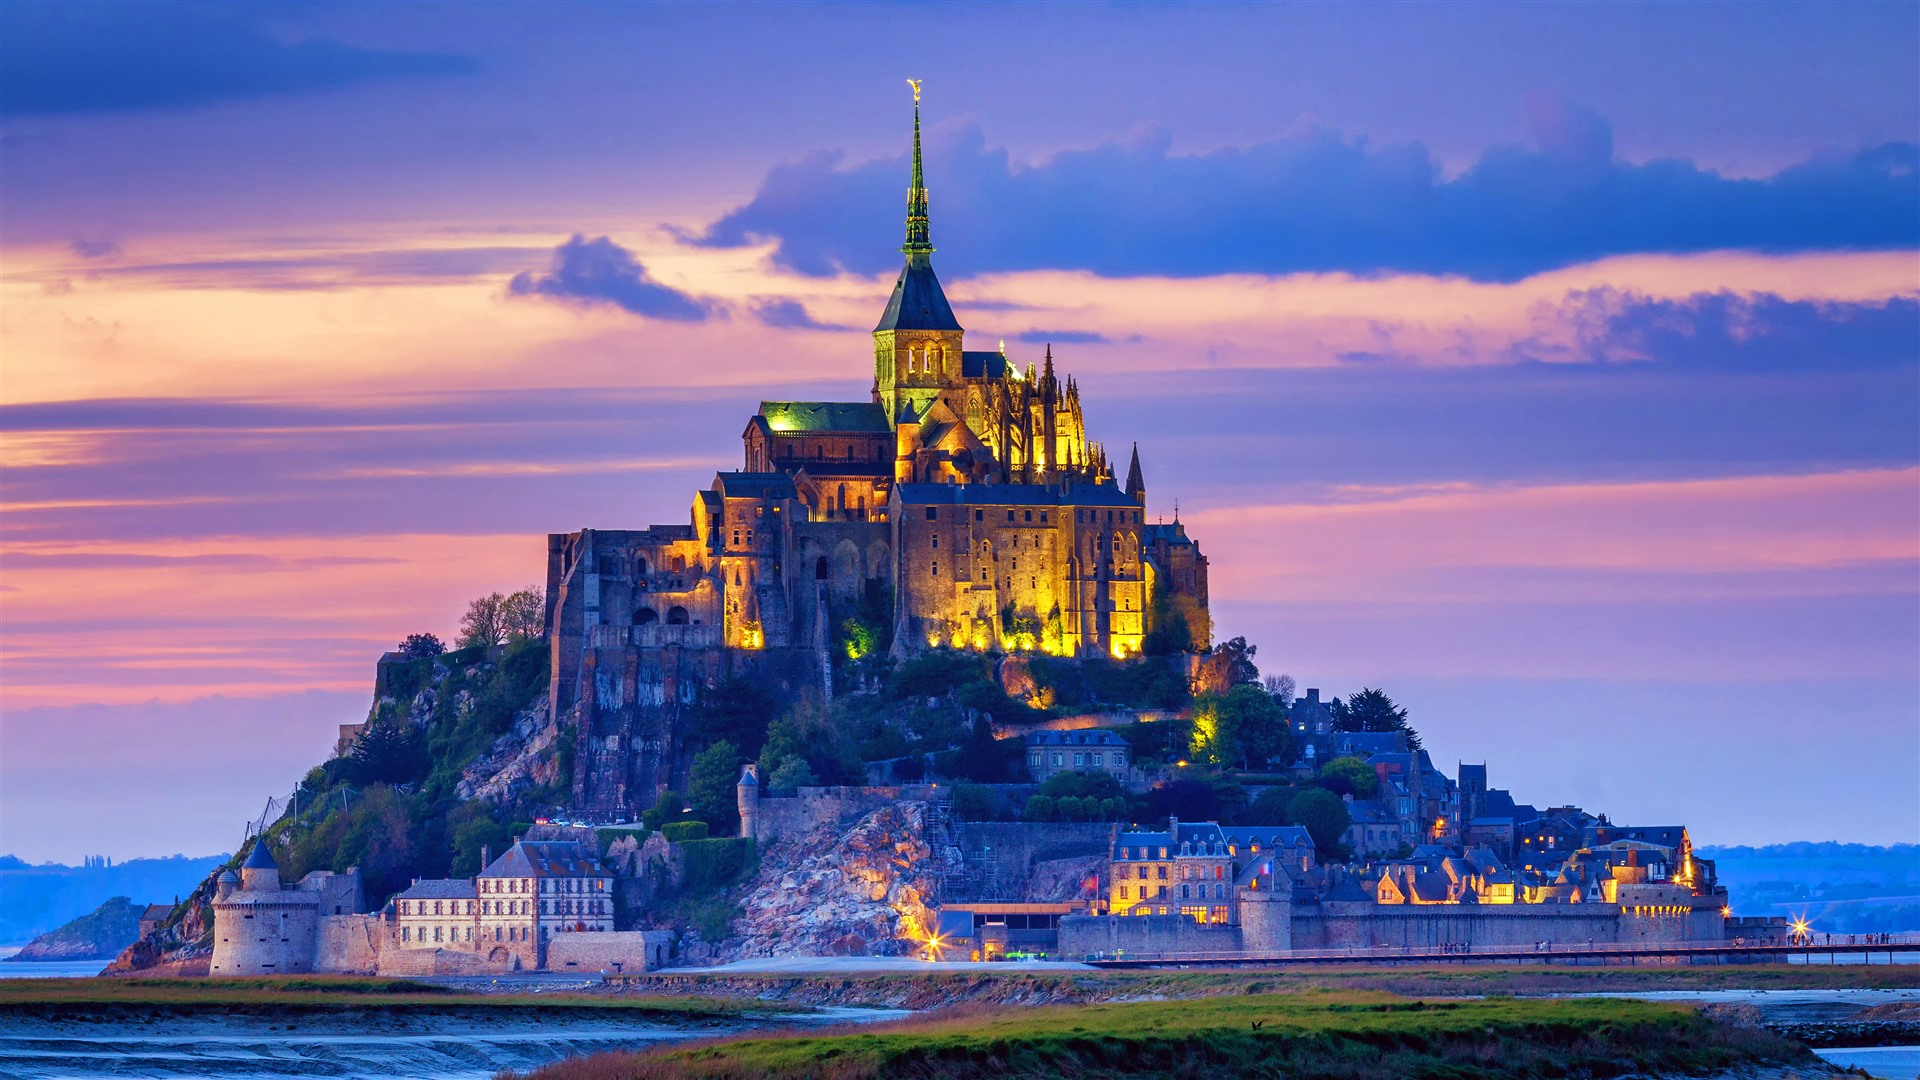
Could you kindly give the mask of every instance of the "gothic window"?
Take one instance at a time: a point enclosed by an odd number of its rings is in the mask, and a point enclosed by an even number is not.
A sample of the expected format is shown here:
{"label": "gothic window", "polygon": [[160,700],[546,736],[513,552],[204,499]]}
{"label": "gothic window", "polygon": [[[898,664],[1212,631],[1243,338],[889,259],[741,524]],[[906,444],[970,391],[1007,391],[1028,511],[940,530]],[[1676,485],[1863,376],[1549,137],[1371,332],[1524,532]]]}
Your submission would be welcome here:
{"label": "gothic window", "polygon": [[934,550],[938,550],[939,546],[939,537],[937,533],[931,536],[931,548]]}
{"label": "gothic window", "polygon": [[931,577],[938,577],[940,573],[939,564],[937,560],[931,564]]}
{"label": "gothic window", "polygon": [[987,581],[987,570],[983,565],[979,572],[979,580],[983,583]]}
{"label": "gothic window", "polygon": [[643,577],[648,573],[648,564],[645,556],[636,557],[635,572],[636,576]]}

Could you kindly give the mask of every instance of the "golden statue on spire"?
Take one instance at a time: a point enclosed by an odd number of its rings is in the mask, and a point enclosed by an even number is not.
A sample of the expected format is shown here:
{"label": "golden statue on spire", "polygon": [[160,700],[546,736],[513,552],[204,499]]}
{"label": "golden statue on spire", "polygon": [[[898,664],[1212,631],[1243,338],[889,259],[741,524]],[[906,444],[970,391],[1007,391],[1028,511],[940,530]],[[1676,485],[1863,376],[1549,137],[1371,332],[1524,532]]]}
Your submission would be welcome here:
{"label": "golden statue on spire", "polygon": [[923,80],[908,79],[906,80],[912,89],[915,104],[918,105],[920,101],[921,89]]}

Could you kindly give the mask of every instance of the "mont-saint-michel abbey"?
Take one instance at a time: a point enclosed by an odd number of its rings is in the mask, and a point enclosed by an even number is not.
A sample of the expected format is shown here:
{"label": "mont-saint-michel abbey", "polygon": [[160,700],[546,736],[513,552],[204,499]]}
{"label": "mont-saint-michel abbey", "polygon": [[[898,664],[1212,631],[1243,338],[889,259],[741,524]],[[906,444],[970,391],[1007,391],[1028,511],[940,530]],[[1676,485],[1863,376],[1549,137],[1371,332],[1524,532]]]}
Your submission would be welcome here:
{"label": "mont-saint-michel abbey", "polygon": [[[550,535],[543,627],[518,641],[383,656],[369,721],[343,727],[337,758],[308,775],[306,802],[260,822],[243,864],[214,878],[122,959],[206,964],[217,975],[319,971],[436,974],[648,969],[765,956],[1302,956],[1304,951],[1654,949],[1782,938],[1784,919],[1732,917],[1727,892],[1683,825],[1628,826],[1567,803],[1534,806],[1491,784],[1485,763],[1440,768],[1390,699],[1371,689],[1343,701],[1259,678],[1244,640],[1213,641],[1206,558],[1177,518],[1152,511],[1136,442],[1118,471],[1049,346],[1034,360],[973,348],[934,271],[917,93],[902,268],[875,326],[869,401],[763,401],[742,429],[743,463],[694,495],[687,523]],[[481,808],[442,846],[472,849],[430,877],[408,862],[369,870],[318,839],[369,797],[369,775],[405,793],[441,783],[439,810]],[[406,740],[466,748],[440,779],[405,764]],[[478,736],[463,728],[510,668],[525,678]],[[763,694],[757,721],[720,699]],[[689,919],[694,898],[720,915]]]}
{"label": "mont-saint-michel abbey", "polygon": [[779,671],[792,686],[826,681],[837,626],[862,611],[881,614],[896,658],[940,646],[980,650],[1037,649],[1059,656],[1135,656],[1156,620],[1177,620],[1192,641],[1208,641],[1207,560],[1179,522],[1151,521],[1139,450],[1132,449],[1123,486],[1103,444],[1091,439],[1076,380],[1059,372],[1051,350],[1023,365],[1001,348],[973,349],[934,271],[917,99],[903,266],[872,334],[873,380],[870,401],[764,401],[744,427],[742,469],[720,474],[691,500],[690,522],[642,529],[591,529],[550,536],[547,581],[554,713],[580,709],[579,812],[615,813],[647,807],[667,777],[674,717],[703,683],[745,671]]}

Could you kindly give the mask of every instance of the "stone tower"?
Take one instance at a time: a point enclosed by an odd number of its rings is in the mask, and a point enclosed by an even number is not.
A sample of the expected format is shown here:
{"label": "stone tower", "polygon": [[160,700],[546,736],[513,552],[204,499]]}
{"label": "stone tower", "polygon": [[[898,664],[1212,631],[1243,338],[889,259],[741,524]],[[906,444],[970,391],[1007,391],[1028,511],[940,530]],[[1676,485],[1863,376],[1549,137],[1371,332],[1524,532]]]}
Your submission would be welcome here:
{"label": "stone tower", "polygon": [[746,763],[736,788],[737,806],[740,822],[740,837],[745,838],[757,838],[760,790],[757,778],[757,764]]}
{"label": "stone tower", "polygon": [[1290,876],[1271,856],[1250,867],[1236,887],[1241,935],[1241,949],[1247,953],[1268,954],[1285,952],[1291,948],[1292,908],[1292,884]]}

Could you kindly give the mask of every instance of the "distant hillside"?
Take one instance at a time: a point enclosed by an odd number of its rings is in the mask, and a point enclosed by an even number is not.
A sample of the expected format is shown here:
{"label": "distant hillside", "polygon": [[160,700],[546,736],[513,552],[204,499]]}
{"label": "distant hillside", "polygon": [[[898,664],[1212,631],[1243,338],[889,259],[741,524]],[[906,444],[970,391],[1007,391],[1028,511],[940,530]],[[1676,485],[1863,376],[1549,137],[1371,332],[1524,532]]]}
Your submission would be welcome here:
{"label": "distant hillside", "polygon": [[136,905],[126,896],[116,896],[108,900],[92,912],[35,938],[16,955],[7,959],[15,961],[52,961],[110,959],[138,939],[139,916],[146,905]]}
{"label": "distant hillside", "polygon": [[1698,855],[1715,861],[1720,881],[1728,887],[1735,914],[1752,916],[1794,916],[1806,918],[1816,930],[1847,934],[1920,930],[1920,847],[1912,844],[1881,846],[1833,842],[1801,842],[1760,847],[1738,846],[1699,848]]}
{"label": "distant hillside", "polygon": [[176,896],[187,896],[212,870],[227,860],[225,855],[191,858],[179,855],[163,858],[136,859],[107,867],[75,867],[58,864],[30,865],[10,855],[0,855],[0,945],[21,945],[46,932],[90,913],[112,897],[137,897],[147,902],[171,903]]}

